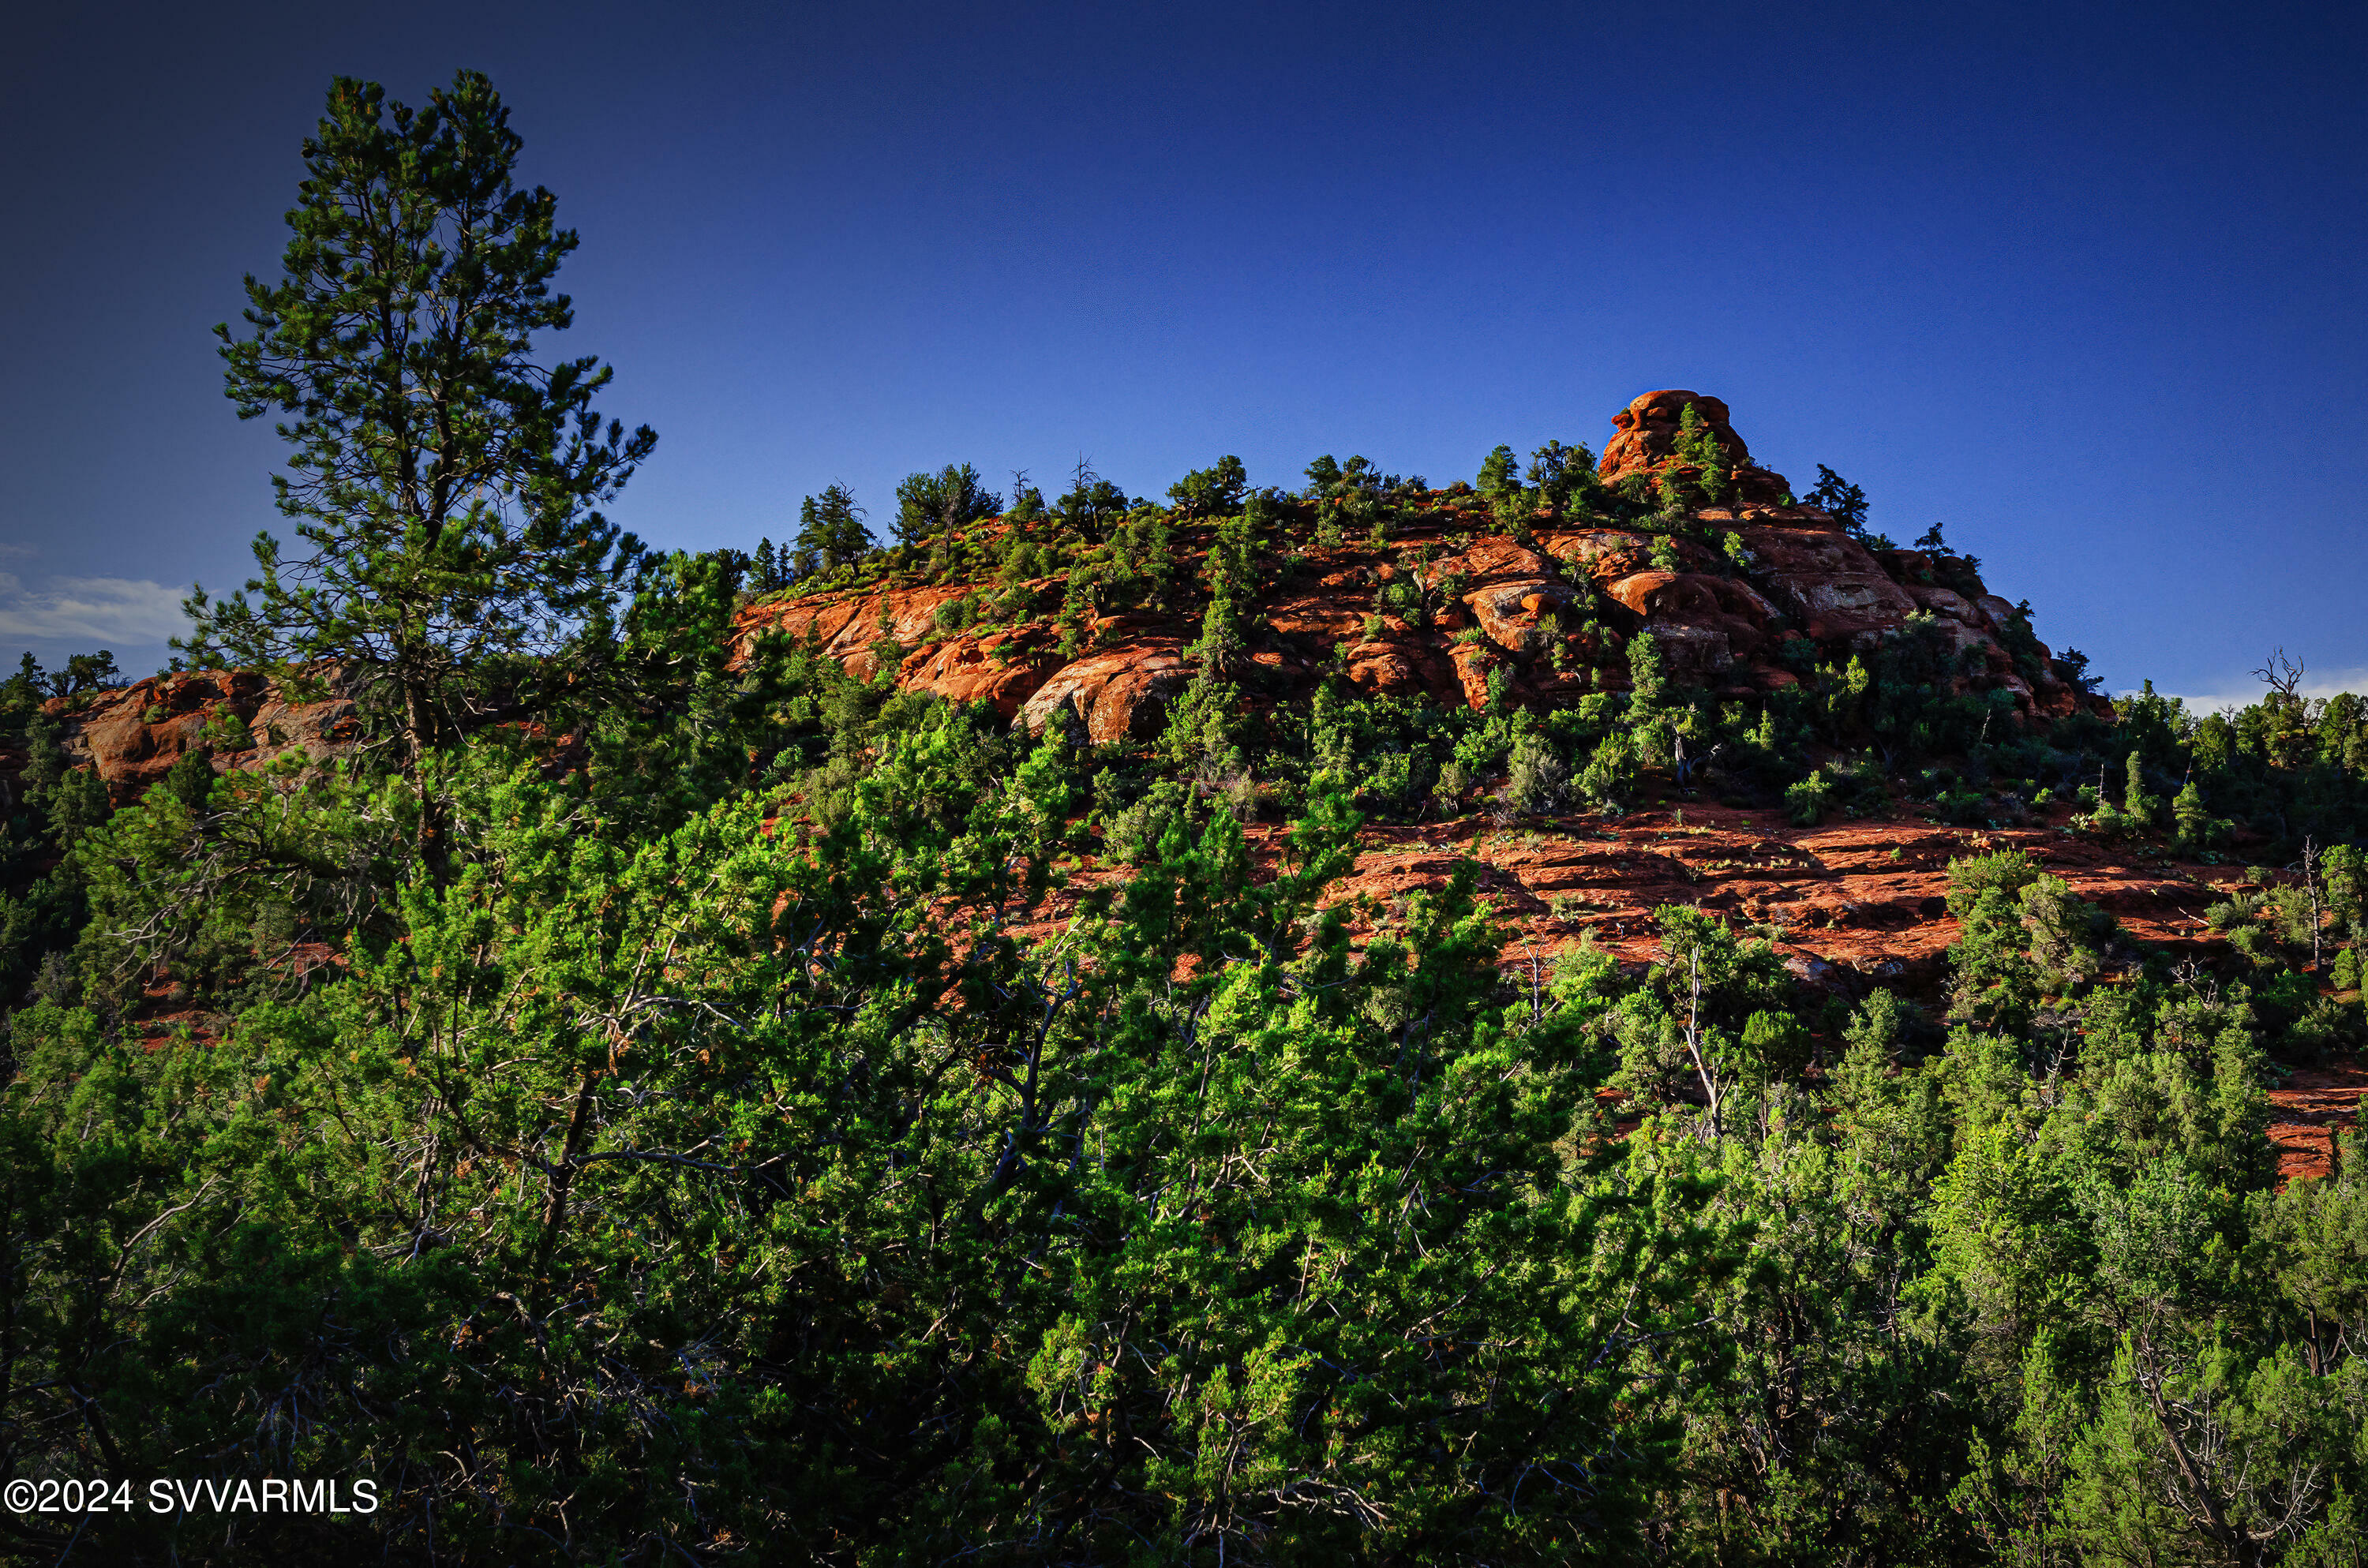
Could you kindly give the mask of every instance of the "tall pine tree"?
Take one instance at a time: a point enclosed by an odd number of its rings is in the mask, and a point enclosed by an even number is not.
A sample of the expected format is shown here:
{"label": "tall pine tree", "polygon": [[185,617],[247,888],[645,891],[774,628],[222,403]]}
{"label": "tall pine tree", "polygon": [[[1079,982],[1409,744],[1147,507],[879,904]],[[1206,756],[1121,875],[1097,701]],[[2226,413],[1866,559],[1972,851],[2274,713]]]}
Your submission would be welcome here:
{"label": "tall pine tree", "polygon": [[567,676],[575,655],[596,658],[620,581],[641,550],[599,513],[655,445],[655,432],[602,424],[591,403],[613,374],[593,356],[544,363],[534,357],[534,335],[569,327],[573,304],[550,283],[578,236],[555,226],[553,195],[512,181],[521,142],[486,76],[463,70],[422,109],[388,102],[381,85],[339,77],[311,140],[280,280],[246,279],[248,336],[220,327],[229,394],[244,419],[277,411],[294,455],[273,486],[303,549],[291,555],[267,531],[253,544],[261,574],[225,600],[197,588],[185,605],[196,626],[183,646],[196,663],[271,667],[304,685],[333,664],[399,739],[412,767],[496,687]]}

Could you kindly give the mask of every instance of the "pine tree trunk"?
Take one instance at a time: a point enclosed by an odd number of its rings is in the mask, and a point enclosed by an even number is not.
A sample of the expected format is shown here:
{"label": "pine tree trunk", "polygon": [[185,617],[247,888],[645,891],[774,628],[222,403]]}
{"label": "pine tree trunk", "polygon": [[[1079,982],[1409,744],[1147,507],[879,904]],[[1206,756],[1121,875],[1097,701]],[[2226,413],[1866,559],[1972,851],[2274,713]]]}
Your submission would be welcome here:
{"label": "pine tree trunk", "polygon": [[420,780],[422,766],[436,739],[433,706],[424,682],[415,672],[403,675],[404,738],[408,754],[406,761],[418,792],[420,812],[416,836],[416,852],[433,878],[440,882],[444,878],[447,862],[443,813],[438,801]]}

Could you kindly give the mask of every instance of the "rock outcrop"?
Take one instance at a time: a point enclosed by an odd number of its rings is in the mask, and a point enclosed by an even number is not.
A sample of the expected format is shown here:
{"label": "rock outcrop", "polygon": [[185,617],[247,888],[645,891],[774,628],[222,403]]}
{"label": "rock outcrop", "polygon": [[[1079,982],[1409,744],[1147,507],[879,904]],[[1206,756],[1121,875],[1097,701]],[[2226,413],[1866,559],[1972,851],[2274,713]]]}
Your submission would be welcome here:
{"label": "rock outcrop", "polygon": [[261,767],[300,747],[314,762],[348,756],[358,750],[362,737],[351,699],[335,694],[311,700],[291,700],[277,683],[255,671],[198,671],[160,674],[122,687],[45,704],[45,711],[60,722],[68,758],[98,773],[117,806],[133,801],[189,752],[204,751],[215,773]]}
{"label": "rock outcrop", "polygon": [[[1653,636],[1674,676],[1736,698],[1781,690],[1813,665],[1872,654],[1913,625],[1936,628],[1960,659],[1959,687],[2005,691],[2023,713],[2068,714],[2082,699],[1964,558],[1870,548],[1818,507],[1790,502],[1785,476],[1755,464],[1723,401],[1691,391],[1646,392],[1618,414],[1599,469],[1605,482],[1656,478],[1686,460],[1676,451],[1689,404],[1732,465],[1726,504],[1700,509],[1679,534],[1539,513],[1532,527],[1514,528],[1459,486],[1402,507],[1383,542],[1307,543],[1313,515],[1297,519],[1291,545],[1269,540],[1237,678],[1257,704],[1304,699],[1333,671],[1364,694],[1481,705],[1494,699],[1548,705],[1627,686],[1626,639]],[[1067,711],[1099,742],[1152,736],[1193,674],[1197,608],[1110,614],[1060,636],[1049,620],[944,630],[939,610],[979,591],[980,583],[945,582],[774,599],[744,611],[737,632],[741,658],[769,631],[813,644],[862,677],[893,653],[900,687],[985,703],[1034,731]],[[1050,577],[1027,585],[1040,605],[1058,600],[1064,585]],[[1181,530],[1194,557],[1211,541]],[[1403,590],[1418,588],[1419,613]]]}
{"label": "rock outcrop", "polygon": [[1030,732],[1042,732],[1066,707],[1095,744],[1149,740],[1158,735],[1170,699],[1181,692],[1191,675],[1180,643],[1172,639],[1136,642],[1066,665],[1038,687],[1019,711]]}
{"label": "rock outcrop", "polygon": [[1722,400],[1684,390],[1666,390],[1641,394],[1613,418],[1618,434],[1607,444],[1598,466],[1599,477],[1609,486],[1634,475],[1652,477],[1680,462],[1675,452],[1687,406],[1691,406],[1710,435],[1719,442],[1733,471],[1737,498],[1745,502],[1774,503],[1787,491],[1782,476],[1755,466],[1744,440],[1733,429],[1727,406]]}

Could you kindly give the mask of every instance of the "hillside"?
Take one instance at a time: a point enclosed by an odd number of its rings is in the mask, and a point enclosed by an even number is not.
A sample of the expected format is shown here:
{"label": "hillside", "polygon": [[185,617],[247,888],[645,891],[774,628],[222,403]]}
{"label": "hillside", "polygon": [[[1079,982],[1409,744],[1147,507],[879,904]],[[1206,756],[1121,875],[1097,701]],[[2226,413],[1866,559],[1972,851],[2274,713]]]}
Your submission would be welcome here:
{"label": "hillside", "polygon": [[[1989,593],[1966,557],[1869,545],[1820,507],[1795,503],[1783,476],[1755,466],[1719,400],[1674,391],[1645,393],[1622,411],[1590,483],[1547,495],[1487,495],[1465,486],[1408,494],[1375,473],[1317,486],[1313,503],[1275,502],[1271,534],[1247,541],[1255,584],[1244,598],[1241,679],[1254,707],[1305,700],[1333,673],[1360,694],[1486,707],[1554,707],[1632,685],[1624,649],[1638,634],[1653,637],[1672,676],[1735,699],[1793,688],[1821,664],[1876,653],[1900,635],[1922,631],[1953,662],[1952,691],[2008,694],[2015,716],[2070,714],[2081,701],[2017,608]],[[939,549],[962,560],[928,584],[800,594],[750,608],[737,629],[744,642],[764,630],[814,640],[865,676],[882,631],[905,648],[897,685],[959,701],[984,700],[1039,731],[1056,709],[1070,708],[1097,744],[1156,738],[1187,678],[1202,613],[1188,596],[1149,592],[1096,598],[1082,621],[1060,578],[966,574],[962,565],[1026,547],[1031,522],[993,518]],[[1647,517],[1646,498],[1702,496],[1707,463],[1677,449],[1690,406],[1732,469],[1710,481],[1730,502],[1685,506],[1679,526],[1609,527]],[[1173,525],[1166,551],[1185,574],[1206,577],[1216,528]],[[1007,620],[951,631],[989,600],[1025,607]]]}
{"label": "hillside", "polygon": [[[727,667],[743,672],[783,638],[873,687],[956,705],[981,704],[1027,734],[1057,725],[1122,769],[1189,774],[1196,799],[1224,798],[1264,855],[1297,797],[1281,747],[1310,751],[1309,715],[1366,699],[1395,732],[1380,758],[1335,746],[1372,820],[1335,898],[1377,910],[1444,885],[1459,858],[1484,864],[1483,898],[1509,934],[1508,968],[1551,963],[1574,944],[1614,954],[1635,973],[1662,955],[1652,912],[1671,903],[1715,911],[1777,949],[1815,1006],[1888,989],[1945,1013],[1948,952],[1961,932],[1945,902],[1953,858],[2021,848],[2160,960],[2237,974],[2248,965],[2206,914],[2252,884],[2229,857],[2266,837],[2226,823],[2211,841],[2096,825],[2078,784],[2088,749],[2110,752],[2114,710],[2033,635],[2031,612],[1987,591],[1977,561],[1941,549],[1905,550],[1794,495],[1785,476],[1757,465],[1720,399],[1666,390],[1634,399],[1591,472],[1498,490],[1410,485],[1356,460],[1300,495],[1230,494],[1255,525],[1139,504],[1100,517],[1032,505],[942,529],[918,562],[896,551],[741,605],[731,619]],[[186,671],[49,704],[67,755],[129,804],[191,756],[217,772],[263,768],[293,751],[318,762],[354,757],[362,733],[355,699],[331,687],[293,702],[254,672]],[[1667,757],[1588,785],[1578,754],[1517,800],[1508,732],[1608,733],[1612,702],[1632,703],[1645,641],[1673,701]],[[2286,1173],[2323,1170],[2330,1125],[2352,1115],[2357,1069],[2314,1060],[2285,1064],[2327,1083],[2273,1093]],[[1071,872],[1079,890],[1119,876],[1156,831],[1104,806]],[[1228,744],[1176,745],[1171,724],[1223,673]],[[1914,684],[1911,712],[1880,717],[1867,699],[1905,662]],[[1478,734],[1496,761],[1440,783]],[[157,1002],[142,1010],[157,1029],[198,1016]],[[1207,657],[1212,604],[1236,645]],[[580,767],[585,753],[563,734],[549,755]],[[0,752],[0,779],[21,769],[23,755]],[[1802,774],[1824,783],[1803,810]]]}
{"label": "hillside", "polygon": [[[1513,505],[1467,486],[1408,491],[1369,471],[1304,497],[1276,499],[1242,573],[1241,643],[1231,665],[1247,729],[1287,723],[1327,686],[1462,714],[1579,710],[1610,693],[1632,693],[1631,649],[1650,638],[1671,685],[1730,706],[1796,713],[1869,680],[1866,665],[1923,643],[1922,702],[2037,736],[2079,716],[2112,719],[2033,632],[2029,605],[2018,607],[1987,591],[1977,562],[1942,549],[1903,550],[1796,497],[1784,476],[1756,464],[1722,401],[1680,389],[1642,394],[1617,415],[1586,500],[1514,491]],[[1799,738],[1796,760],[1857,778],[1839,819],[1806,828],[1774,806],[1773,748],[1698,738],[1681,781],[1675,763],[1592,803],[1642,809],[1574,814],[1587,801],[1543,790],[1538,800],[1509,801],[1505,775],[1476,776],[1454,797],[1370,788],[1360,797],[1408,825],[1374,825],[1341,897],[1403,907],[1406,893],[1441,887],[1459,857],[1489,868],[1482,885],[1514,938],[1512,966],[1552,960],[1575,942],[1616,954],[1639,971],[1660,954],[1651,912],[1668,903],[1716,910],[1773,943],[1807,991],[1856,1001],[1876,987],[1912,995],[1944,1012],[1947,956],[1960,927],[1945,908],[1948,863],[1958,856],[2018,847],[2166,962],[2244,966],[2205,915],[2245,884],[2202,844],[2074,830],[2084,812],[2070,757],[2026,742],[2027,778],[1976,795],[1959,782],[1962,745],[1898,772],[1856,762],[1842,728]],[[935,581],[892,580],[777,595],[743,610],[734,642],[744,662],[769,632],[819,648],[857,676],[953,702],[986,704],[1036,733],[1063,722],[1105,750],[1160,742],[1173,709],[1205,665],[1195,642],[1204,634],[1205,599],[1160,593],[1091,601],[1082,615],[1064,579],[983,569],[982,558],[1023,559],[1032,520],[987,519],[939,546]],[[2355,1067],[2317,1071],[2317,1090],[2278,1090],[2270,1135],[2285,1153],[2282,1170],[2324,1170],[2330,1124],[2352,1116],[2362,1080]],[[1174,523],[1174,576],[1209,581],[1221,528]],[[1474,801],[1493,807],[1494,823],[1465,814]]]}
{"label": "hillside", "polygon": [[[1864,495],[1827,469],[1805,494],[1753,460],[1717,399],[1666,391],[1622,410],[1601,457],[1558,441],[1443,487],[1325,456],[1288,492],[1224,459],[1150,500],[1081,470],[1065,494],[992,495],[964,464],[907,480],[882,543],[835,485],[788,545],[656,557],[587,524],[574,566],[446,576],[452,640],[380,659],[376,590],[275,610],[360,625],[349,660],[173,670],[119,687],[104,654],[0,688],[0,992],[9,1071],[0,1090],[0,1469],[52,1476],[379,1477],[374,1516],[95,1517],[85,1533],[0,1517],[17,1547],[126,1562],[902,1562],[2356,1563],[2368,1486],[2368,702],[2308,699],[2278,657],[2258,704],[2202,716],[2148,689],[2112,702],[1935,531],[1907,549],[1870,530]],[[474,632],[515,603],[575,608],[488,652]],[[390,549],[379,580],[415,592],[414,561]]]}

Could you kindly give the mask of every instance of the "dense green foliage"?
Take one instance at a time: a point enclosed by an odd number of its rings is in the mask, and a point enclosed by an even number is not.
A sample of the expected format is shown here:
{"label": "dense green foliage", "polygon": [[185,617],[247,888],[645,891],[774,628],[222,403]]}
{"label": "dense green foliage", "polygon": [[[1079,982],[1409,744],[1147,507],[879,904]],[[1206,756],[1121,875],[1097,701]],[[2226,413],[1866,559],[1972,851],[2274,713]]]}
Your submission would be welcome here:
{"label": "dense green foliage", "polygon": [[[619,654],[665,706],[603,718],[586,769],[552,781],[494,736],[441,750],[411,779],[290,767],[172,780],[97,822],[46,775],[32,824],[90,916],[72,957],[11,1018],[5,1290],[10,1474],[375,1475],[389,1501],[369,1519],[258,1518],[238,1532],[137,1514],[88,1526],[111,1560],[270,1561],[353,1548],[519,1560],[880,1561],[1227,1561],[2346,1562],[2366,1472],[2368,1190],[2354,1145],[2336,1178],[2272,1191],[2261,1127],[2267,1053],[2358,1022],[2296,983],[2308,945],[2357,941],[2360,872],[2347,853],[2320,871],[2321,926],[2283,901],[2227,916],[2260,932],[2245,978],[2169,973],[2019,856],[1961,862],[1952,903],[1964,928],[1945,1017],[1884,994],[1807,1024],[1771,952],[1691,909],[1663,912],[1665,963],[1641,977],[1581,950],[1550,977],[1508,979],[1469,874],[1406,903],[1360,946],[1326,894],[1358,821],[1335,772],[1315,766],[1278,874],[1262,881],[1222,794],[1153,790],[1104,830],[1137,864],[1046,916],[1117,762],[853,677],[791,644],[734,676],[696,674],[717,577],[686,561],[640,597]],[[126,1022],[135,983],[162,970],[211,1022],[152,1044]],[[431,868],[410,831],[421,790],[444,802],[452,858]],[[1540,724],[1508,743],[1532,790],[1554,731]],[[1617,1136],[1596,1095],[1611,1085],[1645,1119]],[[19,1519],[17,1540],[54,1553],[63,1532]],[[303,939],[332,941],[341,965],[299,962]]]}
{"label": "dense green foliage", "polygon": [[[513,723],[366,716],[401,746],[219,772],[202,748],[121,803],[66,754],[63,717],[117,676],[104,654],[0,686],[0,737],[25,757],[1,842],[0,1480],[367,1478],[381,1499],[370,1515],[6,1514],[0,1541],[27,1561],[554,1562],[2352,1564],[2368,1537],[2368,1130],[2348,1130],[2330,1176],[2278,1187],[2263,1125],[2278,1065],[2358,1051],[2368,904],[2368,704],[2303,699],[2281,665],[2262,704],[2199,719],[2148,689],[2105,716],[2019,723],[1928,622],[1748,705],[1692,687],[1606,605],[1549,633],[1587,688],[1559,704],[1458,706],[1359,696],[1339,653],[1305,702],[1262,687],[1260,608],[1322,559],[1375,572],[1377,610],[1416,627],[1452,599],[1434,539],[1582,516],[1654,527],[1673,551],[1732,476],[1690,409],[1683,480],[1660,496],[1604,492],[1583,448],[1492,452],[1475,489],[1319,458],[1300,494],[1255,490],[1230,456],[1142,502],[1082,465],[1054,501],[1016,475],[1008,506],[962,463],[908,480],[883,550],[842,486],[810,500],[791,546],[637,560],[620,606],[575,600],[588,556],[561,551],[547,603],[578,605],[550,665],[504,651]],[[2022,852],[1966,855],[1950,871],[1957,940],[1938,989],[1807,990],[1770,946],[1702,908],[1660,909],[1658,961],[1639,970],[1583,944],[1549,968],[1507,949],[1471,862],[1449,852],[1438,886],[1377,906],[1341,889],[1362,825],[1467,815],[1579,835],[1644,800],[1700,792],[1820,817],[1909,811],[1979,824],[2078,800],[2071,833],[2263,860],[2212,914],[2228,959],[2217,972],[2150,952]],[[1196,629],[1161,733],[1109,744],[899,688],[886,626],[864,678],[813,642],[734,635],[755,595],[948,584],[930,637],[1030,631],[1074,653],[1130,611]],[[318,615],[376,624],[379,583],[443,616],[485,614],[484,574],[357,576]],[[345,85],[340,134],[374,135],[376,97]],[[432,170],[445,132],[397,115]],[[1971,574],[1932,534],[1927,571]]]}

